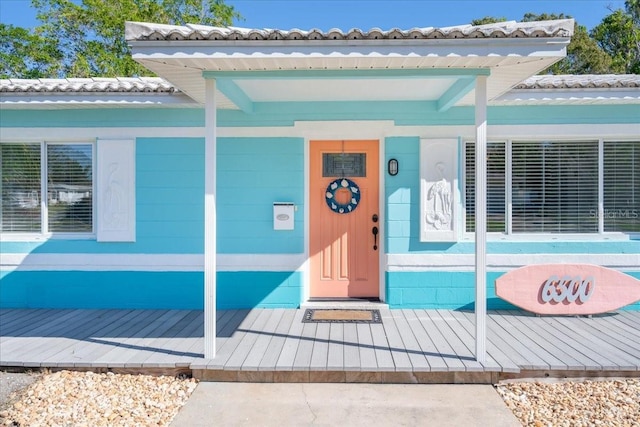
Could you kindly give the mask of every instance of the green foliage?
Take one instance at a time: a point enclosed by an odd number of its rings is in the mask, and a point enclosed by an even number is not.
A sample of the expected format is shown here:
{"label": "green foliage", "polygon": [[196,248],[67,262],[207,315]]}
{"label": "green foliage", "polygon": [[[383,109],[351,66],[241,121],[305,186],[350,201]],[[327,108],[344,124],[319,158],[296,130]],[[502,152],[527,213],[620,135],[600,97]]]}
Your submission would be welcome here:
{"label": "green foliage", "polygon": [[618,72],[627,73],[640,73],[640,25],[638,22],[639,17],[632,14],[638,14],[638,1],[632,2],[627,0],[627,4],[628,13],[620,9],[614,11],[609,15],[604,18],[600,24],[593,28],[591,35],[596,42],[612,59],[613,69]]}
{"label": "green foliage", "polygon": [[[611,56],[601,48],[595,40],[591,38],[586,28],[576,22],[574,26],[574,34],[571,39],[570,43],[567,47],[567,53],[566,57],[549,68],[541,72],[541,74],[602,74],[619,72],[620,70],[614,66]],[[523,18],[523,22],[527,22],[562,19],[569,19],[572,17],[563,13],[557,14],[542,14],[526,13]]]}
{"label": "green foliage", "polygon": [[524,14],[522,21],[527,22],[541,21],[550,20],[571,19],[571,16],[567,15],[563,13],[557,14],[549,14],[545,13],[541,14],[537,14],[529,12]]}
{"label": "green foliage", "polygon": [[[86,0],[79,1],[65,0],[32,0],[32,4],[42,25],[35,30],[39,38],[56,47],[58,67],[36,67],[37,73],[33,73],[34,67],[27,66],[25,70],[18,70],[13,76],[56,77],[88,77],[99,76],[106,77],[151,75],[150,71],[141,66],[131,58],[131,53],[124,36],[124,21],[152,22],[162,24],[183,25],[187,23],[218,26],[228,26],[233,24],[233,20],[242,18],[232,6],[225,4],[223,0]],[[30,57],[29,52],[16,52],[13,57]]]}
{"label": "green foliage", "polygon": [[471,21],[471,25],[476,26],[489,24],[507,21],[507,18],[503,17],[499,17],[485,16],[484,18],[476,19],[475,19]]}
{"label": "green foliage", "polygon": [[543,72],[543,74],[600,74],[615,73],[621,71],[613,66],[611,57],[602,49],[598,45],[589,35],[586,28],[576,23],[574,27],[574,34],[567,48],[567,56]]}
{"label": "green foliage", "polygon": [[0,78],[39,78],[57,75],[60,67],[60,62],[62,55],[55,42],[36,33],[32,34],[29,30],[11,25],[0,23]]}

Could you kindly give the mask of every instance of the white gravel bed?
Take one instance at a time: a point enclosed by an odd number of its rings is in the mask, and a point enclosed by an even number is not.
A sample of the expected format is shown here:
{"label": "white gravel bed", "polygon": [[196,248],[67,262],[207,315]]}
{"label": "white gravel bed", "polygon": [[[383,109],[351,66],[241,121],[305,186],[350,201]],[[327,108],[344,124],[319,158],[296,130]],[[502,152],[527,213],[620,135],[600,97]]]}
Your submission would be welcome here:
{"label": "white gravel bed", "polygon": [[193,379],[164,376],[135,375],[123,374],[62,371],[43,375],[35,382],[21,392],[21,397],[9,408],[0,412],[0,425],[11,426],[142,426],[168,426],[196,387],[197,381]]}
{"label": "white gravel bed", "polygon": [[640,426],[640,379],[616,379],[612,380],[562,381],[556,382],[518,382],[499,384],[496,389],[507,405],[524,426],[544,427],[551,426],[609,426],[613,427]]}

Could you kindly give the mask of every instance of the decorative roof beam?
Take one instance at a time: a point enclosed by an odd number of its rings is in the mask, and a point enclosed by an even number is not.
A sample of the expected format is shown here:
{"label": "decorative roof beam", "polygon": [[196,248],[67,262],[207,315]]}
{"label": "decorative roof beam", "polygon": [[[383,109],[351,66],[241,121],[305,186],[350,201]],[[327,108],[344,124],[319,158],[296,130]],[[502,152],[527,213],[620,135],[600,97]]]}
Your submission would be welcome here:
{"label": "decorative roof beam", "polygon": [[[223,94],[243,112],[250,114],[254,112],[253,102],[239,86],[232,80],[228,78],[216,78],[217,86],[218,90]],[[205,75],[205,79],[209,79],[213,77]]]}
{"label": "decorative roof beam", "polygon": [[437,111],[442,112],[446,111],[454,105],[458,101],[472,90],[475,86],[475,78],[471,77],[462,77],[455,82],[437,101]]}

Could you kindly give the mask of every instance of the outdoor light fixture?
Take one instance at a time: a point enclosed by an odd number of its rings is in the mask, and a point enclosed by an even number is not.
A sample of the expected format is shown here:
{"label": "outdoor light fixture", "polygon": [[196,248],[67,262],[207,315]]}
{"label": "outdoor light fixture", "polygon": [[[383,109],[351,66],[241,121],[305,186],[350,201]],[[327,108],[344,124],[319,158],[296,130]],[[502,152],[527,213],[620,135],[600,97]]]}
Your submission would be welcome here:
{"label": "outdoor light fixture", "polygon": [[398,174],[399,168],[398,160],[394,158],[393,158],[388,161],[388,171],[389,175],[394,176]]}

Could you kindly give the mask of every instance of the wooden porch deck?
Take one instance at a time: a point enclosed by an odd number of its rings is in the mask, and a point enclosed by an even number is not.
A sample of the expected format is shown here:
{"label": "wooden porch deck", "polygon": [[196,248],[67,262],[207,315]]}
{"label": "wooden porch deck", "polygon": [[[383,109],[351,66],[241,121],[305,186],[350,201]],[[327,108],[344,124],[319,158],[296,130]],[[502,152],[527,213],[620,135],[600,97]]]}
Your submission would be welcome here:
{"label": "wooden porch deck", "polygon": [[215,359],[203,359],[203,311],[175,310],[70,310],[48,309],[1,309],[0,314],[0,368],[36,368],[130,371],[185,372],[203,380],[246,381],[292,381],[441,382],[493,382],[507,378],[546,376],[640,376],[640,312],[623,311],[594,317],[539,317],[520,311],[494,311],[487,314],[487,362],[479,364],[474,358],[474,313],[445,310],[382,309],[382,324],[324,323],[302,323],[304,309],[273,309],[227,310],[218,312],[217,355]]}

